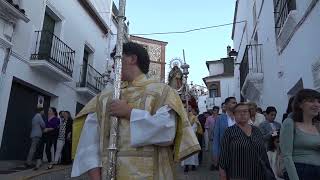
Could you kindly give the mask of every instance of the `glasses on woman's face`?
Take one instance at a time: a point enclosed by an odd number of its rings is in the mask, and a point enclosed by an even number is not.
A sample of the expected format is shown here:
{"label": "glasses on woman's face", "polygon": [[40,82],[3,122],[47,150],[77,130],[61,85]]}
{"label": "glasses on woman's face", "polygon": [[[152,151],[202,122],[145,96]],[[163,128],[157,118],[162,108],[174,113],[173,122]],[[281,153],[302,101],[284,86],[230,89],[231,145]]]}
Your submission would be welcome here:
{"label": "glasses on woman's face", "polygon": [[248,114],[249,112],[249,110],[247,109],[243,110],[236,110],[235,113],[238,114]]}

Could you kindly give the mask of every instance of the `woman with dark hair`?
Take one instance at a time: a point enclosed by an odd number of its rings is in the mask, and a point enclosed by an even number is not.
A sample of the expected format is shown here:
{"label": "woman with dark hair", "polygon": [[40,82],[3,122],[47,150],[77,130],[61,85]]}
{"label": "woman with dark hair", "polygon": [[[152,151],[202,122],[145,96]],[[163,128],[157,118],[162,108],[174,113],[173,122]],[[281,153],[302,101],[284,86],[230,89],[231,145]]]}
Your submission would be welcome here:
{"label": "woman with dark hair", "polygon": [[292,108],[294,97],[293,95],[292,97],[289,98],[291,99],[289,99],[287,108],[286,113],[283,114],[283,117],[282,122],[290,115],[292,115],[293,107]]}
{"label": "woman with dark hair", "polygon": [[250,117],[249,106],[244,103],[240,103],[235,106],[233,111],[235,119],[236,124],[232,126],[227,128],[223,136],[221,147],[221,152],[219,161],[220,171],[219,169],[220,176],[220,180],[265,180],[276,179],[270,166],[266,150],[264,146],[263,136],[258,127],[249,124]]}
{"label": "woman with dark hair", "polygon": [[62,151],[62,156],[61,163],[64,164],[70,164],[72,161],[71,155],[72,139],[72,128],[73,120],[69,111],[65,111],[65,118],[67,122],[66,125],[65,139],[65,143],[64,147]]}
{"label": "woman with dark hair", "polygon": [[303,89],[297,93],[293,102],[293,114],[286,119],[283,124],[280,135],[280,146],[284,160],[284,164],[288,175],[285,179],[296,180],[315,180],[319,179],[320,175],[320,139],[319,122],[315,120],[318,115],[320,111],[320,93],[314,90],[308,89]]}
{"label": "woman with dark hair", "polygon": [[44,145],[46,145],[45,152],[46,150],[46,156],[49,163],[51,163],[51,162],[53,158],[51,153],[51,149],[53,145],[54,147],[54,153],[56,150],[56,146],[57,138],[59,133],[59,129],[60,119],[57,117],[58,115],[56,108],[52,107],[50,107],[48,111],[48,120],[46,123],[45,129],[43,130],[43,134],[42,138],[41,143],[37,151],[37,157],[36,155],[37,163],[35,169],[36,171],[41,165],[42,155],[43,153]]}
{"label": "woman with dark hair", "polygon": [[46,153],[49,164],[52,161],[51,150],[52,145],[54,145],[54,153],[56,150],[56,145],[59,127],[60,123],[60,119],[57,117],[58,115],[56,108],[52,107],[50,107],[48,113],[48,121],[44,130],[44,132],[46,136]]}
{"label": "woman with dark hair", "polygon": [[279,143],[279,137],[280,137],[279,133],[278,133],[271,137],[271,138],[269,142],[268,152],[267,152],[269,160],[270,165],[274,173],[277,177],[276,178],[280,180],[282,177],[283,179],[284,170],[283,163],[283,159],[281,155]]}
{"label": "woman with dark hair", "polygon": [[66,112],[64,111],[60,111],[59,114],[60,118],[60,122],[57,139],[56,143],[55,147],[56,146],[54,155],[54,159],[53,162],[49,163],[48,168],[48,169],[52,169],[54,165],[56,165],[58,164],[62,154],[62,150],[63,150],[65,144],[66,128],[67,123]]}

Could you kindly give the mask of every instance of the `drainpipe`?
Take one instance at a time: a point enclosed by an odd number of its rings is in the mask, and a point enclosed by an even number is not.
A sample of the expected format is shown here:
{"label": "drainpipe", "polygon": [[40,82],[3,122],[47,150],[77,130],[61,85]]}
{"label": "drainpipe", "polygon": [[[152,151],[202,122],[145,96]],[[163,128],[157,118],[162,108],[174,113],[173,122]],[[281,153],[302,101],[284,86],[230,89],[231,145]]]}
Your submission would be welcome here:
{"label": "drainpipe", "polygon": [[[10,57],[12,50],[12,48],[6,48],[6,51],[4,60],[1,72],[1,78],[4,74],[5,75],[7,67]],[[1,85],[0,87],[2,87]]]}
{"label": "drainpipe", "polygon": [[[2,98],[3,94],[2,96],[3,91],[4,81],[6,73],[7,66],[9,61],[12,49],[11,46],[10,48],[6,48],[5,51],[5,56],[3,60],[2,71],[1,69],[0,80],[0,102],[2,102]],[[0,107],[0,114],[2,114],[1,109]]]}

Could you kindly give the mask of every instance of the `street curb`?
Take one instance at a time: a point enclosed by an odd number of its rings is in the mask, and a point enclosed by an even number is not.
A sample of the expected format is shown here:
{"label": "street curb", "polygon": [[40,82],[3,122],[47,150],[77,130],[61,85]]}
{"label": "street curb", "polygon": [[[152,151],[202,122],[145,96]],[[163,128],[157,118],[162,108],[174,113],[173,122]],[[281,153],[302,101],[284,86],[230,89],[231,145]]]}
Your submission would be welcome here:
{"label": "street curb", "polygon": [[29,176],[22,177],[17,180],[29,180],[33,178],[35,178],[39,176],[51,173],[60,171],[65,170],[70,168],[71,167],[67,167],[67,168],[62,166],[61,167],[57,167],[53,169],[42,171]]}

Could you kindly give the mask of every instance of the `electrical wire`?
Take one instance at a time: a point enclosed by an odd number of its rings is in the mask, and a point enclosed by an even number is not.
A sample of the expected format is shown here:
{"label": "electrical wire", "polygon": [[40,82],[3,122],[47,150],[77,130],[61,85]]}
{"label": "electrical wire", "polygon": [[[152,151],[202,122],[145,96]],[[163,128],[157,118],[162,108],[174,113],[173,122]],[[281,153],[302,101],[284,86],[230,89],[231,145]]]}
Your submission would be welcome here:
{"label": "electrical wire", "polygon": [[208,29],[216,28],[226,26],[232,25],[240,23],[246,22],[245,19],[244,21],[240,21],[232,23],[223,24],[210,26],[205,27],[197,28],[192,29],[183,31],[164,32],[145,33],[141,33],[133,34],[130,35],[135,35],[139,36],[144,35],[142,36],[155,35],[159,35],[176,34],[183,34],[192,32],[197,31]]}

